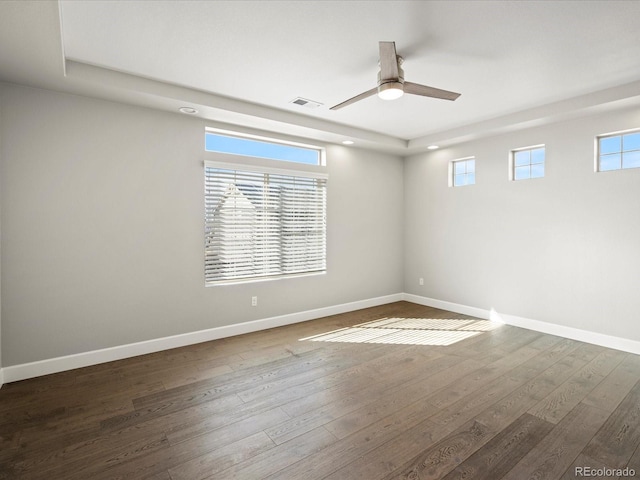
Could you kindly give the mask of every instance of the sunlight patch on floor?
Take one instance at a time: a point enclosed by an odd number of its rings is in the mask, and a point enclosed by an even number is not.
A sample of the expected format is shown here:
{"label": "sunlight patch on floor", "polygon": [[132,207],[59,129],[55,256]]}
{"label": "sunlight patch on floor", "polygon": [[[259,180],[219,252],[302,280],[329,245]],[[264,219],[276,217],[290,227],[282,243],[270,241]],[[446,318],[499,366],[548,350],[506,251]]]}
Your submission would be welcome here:
{"label": "sunlight patch on floor", "polygon": [[300,339],[300,341],[333,342],[382,344],[446,346],[494,329],[501,325],[494,322],[483,320],[457,319],[394,318],[385,318],[348,327]]}

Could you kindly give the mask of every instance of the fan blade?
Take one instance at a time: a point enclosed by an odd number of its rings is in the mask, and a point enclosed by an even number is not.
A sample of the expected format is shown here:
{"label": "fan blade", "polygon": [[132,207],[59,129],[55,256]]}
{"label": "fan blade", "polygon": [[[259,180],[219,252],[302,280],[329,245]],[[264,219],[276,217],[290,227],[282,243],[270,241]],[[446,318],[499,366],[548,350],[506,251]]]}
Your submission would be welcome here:
{"label": "fan blade", "polygon": [[418,95],[435,98],[449,100],[453,101],[457,99],[461,94],[459,93],[443,90],[432,87],[427,86],[404,81],[404,92],[410,94]]}
{"label": "fan blade", "polygon": [[397,55],[395,46],[395,42],[388,42],[383,41],[379,42],[380,64],[380,79],[383,80],[398,79],[399,75]]}
{"label": "fan blade", "polygon": [[373,95],[377,93],[378,90],[376,86],[375,88],[360,94],[330,108],[330,110],[336,110],[344,107],[354,103],[358,101]]}

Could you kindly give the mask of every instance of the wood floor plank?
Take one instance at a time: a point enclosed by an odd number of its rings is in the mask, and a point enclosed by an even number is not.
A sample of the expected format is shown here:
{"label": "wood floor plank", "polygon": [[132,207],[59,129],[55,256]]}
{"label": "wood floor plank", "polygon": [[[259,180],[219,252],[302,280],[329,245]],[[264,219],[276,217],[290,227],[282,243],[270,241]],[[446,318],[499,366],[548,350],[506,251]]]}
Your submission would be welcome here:
{"label": "wood floor plank", "polygon": [[628,468],[634,471],[636,475],[640,475],[640,446],[638,446],[631,457],[625,468]]}
{"label": "wood floor plank", "polygon": [[485,480],[492,480],[499,479],[515,466],[525,455],[543,439],[554,425],[529,414],[524,414],[513,422],[457,467],[441,479],[444,480],[460,480],[464,479]]}
{"label": "wood floor plank", "polygon": [[[383,384],[375,381],[376,376],[365,377],[366,383],[357,383],[346,386],[343,383],[341,390],[336,392],[336,399],[331,402],[318,406],[265,431],[276,444],[283,443],[297,436],[318,426],[324,425],[346,414],[369,404],[389,390],[396,390],[398,386],[419,374],[423,369],[423,361],[417,361],[409,354],[403,359],[391,359],[387,366],[377,366],[378,375],[388,375],[393,379]],[[292,410],[283,405],[283,410],[291,415]]]}
{"label": "wood floor plank", "polygon": [[584,453],[595,460],[615,468],[624,468],[640,444],[640,382],[637,382],[615,411],[610,415],[585,449]]}
{"label": "wood floor plank", "polygon": [[284,480],[295,478],[305,478],[305,480],[321,479],[326,477],[333,472],[359,458],[364,457],[367,453],[384,444],[392,438],[404,436],[404,432],[413,428],[418,430],[429,438],[433,432],[437,432],[436,426],[425,419],[434,413],[433,407],[423,402],[416,402],[411,406],[373,423],[349,436],[336,442],[311,457],[307,457],[267,478],[271,480],[279,479]]}
{"label": "wood floor plank", "polygon": [[[539,365],[541,361],[539,357],[541,352],[536,344],[541,339],[538,339],[531,344],[526,345],[513,354],[504,357],[493,364],[496,368],[494,375],[488,377],[476,376],[471,379],[463,379],[461,385],[457,385],[452,389],[445,389],[438,395],[428,400],[431,404],[438,405],[444,394],[447,399],[446,405],[435,415],[430,419],[435,423],[444,425],[451,424],[459,425],[523,385],[535,375],[537,371],[533,367]],[[552,343],[546,342],[542,345],[548,349],[552,348],[559,340],[554,338]],[[505,369],[505,365],[511,366]],[[480,378],[480,385],[477,383]]]}
{"label": "wood floor plank", "polygon": [[201,480],[213,477],[216,478],[219,472],[228,469],[244,460],[252,458],[262,453],[270,451],[275,445],[271,440],[264,432],[261,431],[208,453],[187,461],[169,469],[169,472],[172,480]]}
{"label": "wood floor plank", "polygon": [[318,427],[274,448],[243,462],[237,464],[210,477],[210,480],[231,480],[264,478],[292,465],[301,460],[311,456],[334,443],[337,439],[322,427]]}
{"label": "wood floor plank", "polygon": [[621,363],[593,390],[587,396],[583,401],[583,403],[611,412],[615,410],[637,382],[640,381],[640,356],[627,354]]}
{"label": "wood floor plank", "polygon": [[62,416],[33,424],[24,425],[20,435],[19,447],[21,452],[27,456],[39,451],[50,451],[67,447],[90,440],[102,433],[99,427],[102,420],[111,416],[131,412],[133,409],[131,401],[126,394],[122,394],[105,401],[97,397],[86,405],[77,405],[74,400],[74,405],[65,411]]}
{"label": "wood floor plank", "polygon": [[281,423],[291,418],[279,407],[274,407],[268,404],[244,404],[240,407],[226,410],[208,418],[198,414],[197,418],[185,419],[181,418],[179,422],[176,422],[166,426],[165,431],[172,444],[183,442],[195,437],[209,434],[232,425],[250,421],[251,417],[260,419],[264,416],[268,416],[277,412],[278,421],[269,423],[264,429]]}
{"label": "wood floor plank", "polygon": [[[416,456],[416,452],[421,452],[433,445],[438,441],[445,437],[448,433],[446,428],[432,423],[427,419],[407,427],[400,433],[392,432],[387,437],[386,441],[358,457],[352,458],[350,462],[342,462],[336,466],[331,473],[322,478],[326,480],[339,480],[343,479],[356,480],[377,480],[382,479],[403,466]],[[424,416],[419,414],[419,418]],[[353,437],[347,437],[346,440]]]}
{"label": "wood floor plank", "polygon": [[[114,478],[146,478],[159,472],[170,469],[189,461],[208,454],[261,432],[270,426],[278,423],[288,417],[280,409],[276,408],[208,432],[192,437],[173,442],[169,437],[169,446],[161,451],[153,451],[133,461],[126,461],[126,459],[110,466],[108,470],[92,472],[92,477],[83,477],[98,480]],[[80,478],[70,477],[70,480],[81,480]]]}
{"label": "wood floor plank", "polygon": [[339,438],[344,438],[365,427],[413,404],[425,397],[449,385],[483,365],[483,364],[474,359],[463,360],[449,356],[443,358],[455,362],[442,370],[435,369],[425,377],[415,382],[411,382],[397,389],[392,390],[376,399],[372,402],[325,424],[325,428]]}
{"label": "wood floor plank", "polygon": [[108,418],[100,422],[100,427],[102,431],[114,431],[148,422],[157,421],[163,424],[165,429],[176,428],[185,423],[192,422],[199,418],[203,418],[224,412],[234,407],[239,407],[245,405],[237,395],[233,394],[227,396],[215,398],[205,402],[180,403],[179,407],[174,408],[172,403],[162,405],[157,408],[148,408],[136,410]]}
{"label": "wood floor plank", "polygon": [[[342,349],[331,346],[320,352],[313,351],[294,362],[288,358],[275,361],[265,365],[220,376],[210,380],[198,381],[188,385],[136,398],[133,402],[136,409],[140,409],[160,406],[167,403],[183,402],[199,396],[202,401],[235,393],[280,379],[286,379],[295,375],[301,375],[309,379],[315,375],[322,376],[333,370],[344,369],[346,364],[358,362],[357,358],[345,356]],[[362,355],[379,355],[382,351],[380,346],[360,345],[359,350]]]}
{"label": "wood floor plank", "polygon": [[[428,355],[421,355],[420,361],[412,362],[412,355],[407,355],[397,360],[398,352],[394,352],[392,356],[383,356],[373,360],[327,376],[322,379],[322,389],[312,388],[309,384],[299,385],[305,390],[305,395],[288,395],[289,399],[283,399],[282,409],[294,417],[322,407],[354,392],[361,391],[375,384],[380,375],[380,368],[396,367],[390,383],[385,382],[384,385],[390,388],[394,385],[401,383],[408,377],[419,381],[422,373],[417,373],[415,369],[397,368],[414,364],[423,365],[426,360],[435,371],[443,364],[453,364],[459,362],[463,358],[435,353]],[[415,374],[417,378],[411,376]]]}
{"label": "wood floor plank", "polygon": [[513,346],[512,342],[517,341],[522,341],[523,338],[531,341],[541,335],[532,331],[519,329],[504,325],[497,329],[457,343],[451,350],[455,350],[457,354],[473,357],[491,352],[495,352],[506,353],[517,348]]}
{"label": "wood floor plank", "polygon": [[153,475],[147,478],[147,480],[172,480],[170,476],[168,471],[164,471]]}
{"label": "wood floor plank", "polygon": [[[282,391],[267,398],[261,398],[245,403],[240,407],[236,408],[232,413],[231,418],[237,419],[244,416],[248,413],[252,414],[257,411],[265,410],[271,408],[275,405],[281,405],[287,398],[291,397],[292,389],[298,395],[303,395],[305,390],[297,390],[294,384],[293,387]],[[227,421],[224,414],[211,418],[205,418],[195,424],[180,426],[166,431],[171,439],[186,438],[206,432],[219,427],[221,421]],[[360,359],[368,359],[373,351],[367,351]],[[349,362],[355,362],[353,355]],[[307,390],[313,390],[308,387]],[[281,393],[284,398],[281,399]],[[285,420],[289,419],[288,415]]]}
{"label": "wood floor plank", "polygon": [[582,451],[589,441],[606,420],[608,414],[602,410],[580,403],[554,427],[548,435],[543,439],[512,469],[504,476],[501,480],[519,480],[531,478],[541,478],[558,479],[562,476]]}
{"label": "wood floor plank", "polygon": [[419,454],[410,460],[396,472],[391,473],[384,480],[409,479],[424,480],[429,479],[440,480],[465,459],[478,449],[478,444],[485,444],[491,433],[487,426],[479,422],[472,420]]}
{"label": "wood floor plank", "polygon": [[[487,409],[478,414],[476,419],[491,428],[493,432],[498,432],[514,421],[551,392],[560,384],[578,370],[586,361],[581,352],[580,343],[568,341],[542,353],[520,367],[524,378],[531,378],[528,381],[503,398],[499,399]],[[571,348],[565,349],[562,344],[569,343],[573,344]],[[562,356],[558,356],[559,351]]]}
{"label": "wood floor plank", "polygon": [[525,384],[531,377],[531,370],[522,368],[519,375],[515,372],[512,374],[500,376],[491,381],[449,405],[446,406],[432,416],[430,419],[433,423],[452,429],[474,418],[482,412],[493,405],[514,392]]}
{"label": "wood floor plank", "polygon": [[98,472],[105,471],[113,466],[123,462],[131,462],[146,456],[151,452],[165,451],[169,446],[169,442],[163,433],[140,435],[133,442],[130,438],[123,442],[123,438],[104,437],[104,442],[97,440],[93,443],[89,442],[80,445],[54,452],[44,458],[36,457],[18,465],[18,469],[21,475],[34,480],[57,478],[61,478],[77,480],[96,477]]}
{"label": "wood floor plank", "polygon": [[625,353],[606,350],[599,354],[579,371],[531,409],[530,413],[553,423],[557,423],[601,383],[604,379],[625,357]]}
{"label": "wood floor plank", "polygon": [[[419,363],[416,359],[417,354],[410,348],[399,350],[385,354],[383,349],[366,351],[361,355],[352,355],[348,361],[341,362],[335,369],[329,370],[324,369],[318,370],[310,370],[303,375],[294,375],[238,392],[238,396],[245,402],[272,395],[275,391],[284,390],[291,386],[304,385],[306,392],[310,394],[312,390],[308,384],[317,380],[318,376],[323,377],[323,386],[329,386],[328,382],[335,382],[334,385],[340,385],[343,392],[345,380],[350,380],[351,384],[356,383],[356,378],[365,378],[376,373],[383,374],[386,370],[410,367],[411,363]],[[429,358],[434,359],[441,355],[434,353]],[[306,394],[304,398],[309,398]]]}

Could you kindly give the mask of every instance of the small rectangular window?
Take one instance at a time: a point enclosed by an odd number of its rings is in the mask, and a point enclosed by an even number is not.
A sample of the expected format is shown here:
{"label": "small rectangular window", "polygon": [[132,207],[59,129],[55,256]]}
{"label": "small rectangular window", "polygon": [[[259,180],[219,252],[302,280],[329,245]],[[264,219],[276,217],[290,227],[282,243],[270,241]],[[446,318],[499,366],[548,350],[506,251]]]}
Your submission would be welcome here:
{"label": "small rectangular window", "polygon": [[475,157],[470,157],[465,159],[455,160],[450,163],[450,185],[455,187],[475,184]]}
{"label": "small rectangular window", "polygon": [[322,165],[322,149],[300,144],[282,142],[274,141],[270,139],[263,139],[259,137],[244,137],[240,135],[232,135],[215,132],[206,132],[205,137],[205,151],[239,155],[313,165]]}
{"label": "small rectangular window", "polygon": [[607,171],[634,168],[640,168],[640,130],[633,130],[635,131],[620,132],[598,136],[596,139],[596,170],[600,172]]}
{"label": "small rectangular window", "polygon": [[510,180],[523,180],[527,179],[540,178],[544,177],[545,169],[545,145],[539,145],[528,147],[511,150],[509,163],[510,175]]}

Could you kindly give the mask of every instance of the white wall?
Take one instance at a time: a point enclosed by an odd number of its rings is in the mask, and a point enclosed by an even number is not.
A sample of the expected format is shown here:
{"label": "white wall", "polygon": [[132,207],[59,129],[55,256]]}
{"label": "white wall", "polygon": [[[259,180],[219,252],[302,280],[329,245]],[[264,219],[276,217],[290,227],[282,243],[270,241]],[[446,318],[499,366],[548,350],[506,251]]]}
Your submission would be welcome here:
{"label": "white wall", "polygon": [[[640,341],[638,278],[640,268],[640,169],[612,172],[594,173],[594,137],[599,134],[640,127],[640,111],[626,110],[505,134],[407,158],[405,162],[405,292],[487,310],[493,308],[501,313]],[[508,154],[510,149],[546,143],[546,178],[514,182],[508,180]],[[448,161],[468,156],[476,156],[476,185],[458,188],[447,187]],[[425,279],[424,287],[417,284],[420,277]]]}
{"label": "white wall", "polygon": [[[203,138],[205,122],[197,118],[12,85],[1,87],[2,132],[2,334],[4,367],[199,330],[399,293],[403,286],[402,267],[402,158],[340,146],[328,146],[328,274],[231,286],[203,287]],[[259,296],[259,307],[250,307],[250,296]]]}

